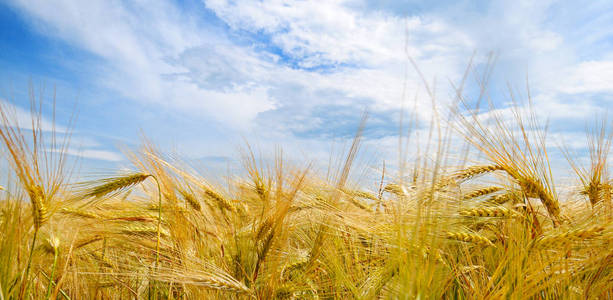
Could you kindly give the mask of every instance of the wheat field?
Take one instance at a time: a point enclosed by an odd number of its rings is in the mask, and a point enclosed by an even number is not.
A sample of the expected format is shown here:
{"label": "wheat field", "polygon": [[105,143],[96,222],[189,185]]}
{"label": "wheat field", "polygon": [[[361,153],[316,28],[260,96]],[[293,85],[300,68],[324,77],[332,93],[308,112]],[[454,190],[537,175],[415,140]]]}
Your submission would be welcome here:
{"label": "wheat field", "polygon": [[[134,169],[76,183],[66,157],[67,141],[40,129],[40,114],[33,119],[32,131],[16,127],[11,112],[3,107],[1,134],[5,161],[9,164],[0,202],[0,299],[567,299],[613,299],[613,213],[607,159],[610,144],[609,123],[603,122],[586,141],[590,160],[584,166],[565,150],[577,182],[576,186],[558,186],[549,161],[545,130],[539,125],[537,112],[516,115],[509,121],[492,111],[454,111],[446,122],[454,126],[434,126],[431,142],[428,160],[408,155],[399,167],[366,169],[378,183],[361,184],[352,180],[361,140],[361,129],[368,124],[365,118],[334,176],[323,176],[310,167],[289,164],[280,152],[272,155],[275,159],[263,160],[247,147],[241,158],[243,171],[223,179],[203,177],[187,164],[158,150],[148,142],[126,154]],[[481,159],[458,162],[451,159],[451,138],[464,140]]]}

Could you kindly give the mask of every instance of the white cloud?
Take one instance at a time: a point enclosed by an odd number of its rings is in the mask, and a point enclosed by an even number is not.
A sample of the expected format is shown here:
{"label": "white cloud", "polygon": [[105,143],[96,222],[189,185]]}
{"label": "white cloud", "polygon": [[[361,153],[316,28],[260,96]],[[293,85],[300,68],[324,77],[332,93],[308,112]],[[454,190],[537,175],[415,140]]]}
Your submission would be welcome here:
{"label": "white cloud", "polygon": [[[239,3],[223,1],[206,1],[205,4],[234,29],[246,30],[255,32],[261,30],[272,35],[273,42],[282,48],[284,52],[294,57],[307,60],[303,63],[305,67],[318,65],[322,63],[353,62],[372,65],[377,65],[391,58],[396,59],[403,56],[402,48],[404,28],[402,19],[397,17],[376,14],[370,15],[359,15],[343,6],[341,1],[324,1],[320,2],[302,1],[270,1],[266,2],[254,1],[243,1]],[[414,18],[408,21],[409,28],[421,26],[419,18]]]}
{"label": "white cloud", "polygon": [[68,149],[70,150],[66,150],[66,154],[85,158],[101,160],[113,162],[123,161],[123,157],[119,154],[115,152],[103,150],[87,149],[81,149],[77,150],[73,149]]}
{"label": "white cloud", "polygon": [[212,93],[199,88],[192,83],[179,80],[169,80],[165,75],[187,71],[182,66],[170,64],[168,60],[179,55],[186,50],[208,43],[228,43],[225,39],[197,26],[193,16],[189,16],[170,3],[163,2],[147,3],[123,3],[103,1],[17,1],[13,3],[27,13],[40,31],[52,36],[58,37],[87,50],[103,58],[107,64],[98,67],[99,77],[95,80],[105,87],[113,89],[128,99],[140,101],[145,105],[155,105],[163,109],[178,109],[198,115],[204,115],[215,120],[227,121],[229,116],[235,120],[243,120],[226,125],[242,127],[261,110],[266,110],[270,105],[267,97],[261,97],[261,92],[247,90]]}
{"label": "white cloud", "polygon": [[[415,59],[428,82],[437,77],[436,93],[441,104],[448,103],[452,99],[447,78],[457,84],[473,51],[498,51],[497,75],[492,79],[500,86],[506,81],[522,85],[526,74],[530,77],[535,105],[554,120],[589,116],[596,107],[593,100],[577,100],[559,96],[580,93],[612,93],[613,64],[610,57],[585,58],[586,51],[579,51],[602,39],[607,24],[600,16],[571,32],[563,23],[585,18],[575,7],[565,11],[557,1],[520,2],[495,1],[476,8],[461,1],[444,9],[424,6],[419,12],[404,16],[382,6],[371,7],[364,1],[204,1],[202,5],[219,17],[220,27],[171,2],[47,1],[13,0],[13,4],[26,14],[41,32],[64,40],[99,56],[106,62],[93,67],[98,75],[92,80],[128,98],[163,111],[181,111],[195,118],[208,118],[243,133],[266,126],[270,132],[269,137],[288,141],[292,140],[291,131],[313,131],[338,124],[346,126],[344,122],[330,122],[334,112],[327,119],[314,114],[323,107],[346,107],[359,105],[379,113],[397,110],[403,101],[417,96],[418,117],[427,120],[431,117],[431,103],[424,90],[422,81],[409,64],[405,51]],[[606,2],[586,7],[593,14],[606,10]],[[495,101],[501,101],[505,89],[491,91]],[[480,68],[485,62],[485,55],[478,55],[475,63]],[[593,26],[600,28],[600,33],[593,32]],[[395,10],[400,4],[392,1]]]}
{"label": "white cloud", "polygon": [[[566,71],[564,81],[559,83],[559,91],[570,94],[585,93],[613,93],[613,61],[586,61],[570,67]],[[613,101],[612,97],[609,101]]]}
{"label": "white cloud", "polygon": [[61,153],[72,156],[75,156],[81,158],[85,158],[113,162],[123,161],[124,159],[122,155],[118,153],[112,151],[96,149],[88,149],[69,147],[70,148],[59,150],[61,149],[47,149],[48,152]]}
{"label": "white cloud", "polygon": [[[402,92],[404,68],[407,64],[404,53],[405,26],[409,32],[409,53],[417,59],[428,80],[436,76],[456,77],[472,47],[467,36],[441,21],[413,17],[407,20],[384,13],[363,14],[352,10],[340,2],[294,2],[286,4],[279,2],[242,2],[238,7],[222,2],[205,2],[208,6],[233,28],[255,32],[261,30],[269,34],[272,42],[301,67],[307,68],[343,64],[356,65],[351,68],[324,74],[292,69],[282,64],[275,64],[249,46],[238,46],[219,34],[197,25],[193,18],[169,3],[164,2],[148,5],[102,2],[40,1],[36,3],[17,1],[17,5],[35,19],[41,30],[74,43],[106,59],[109,65],[102,68],[99,82],[118,91],[127,98],[152,101],[163,108],[174,108],[203,113],[209,117],[230,116],[225,119],[244,120],[238,127],[243,128],[257,113],[271,108],[272,103],[282,102],[286,99],[270,99],[259,91],[246,88],[255,85],[265,88],[289,82],[320,89],[334,88],[349,94],[372,98],[379,104],[396,106]],[[234,89],[227,89],[222,93],[210,93],[209,87],[227,84],[223,79],[235,83]],[[411,90],[419,87],[419,79],[410,71],[409,80]],[[191,82],[204,79],[209,85],[192,85]],[[184,74],[179,77],[167,77],[168,74]],[[241,106],[241,112],[236,116],[236,106]],[[217,49],[207,53],[204,48]]]}
{"label": "white cloud", "polygon": [[[437,85],[438,94],[445,95],[448,90],[445,78],[457,81],[467,62],[473,47],[468,36],[440,19],[416,17],[406,18],[376,11],[366,13],[354,10],[341,1],[314,2],[304,1],[269,1],[265,2],[245,1],[234,3],[227,1],[206,1],[205,5],[212,10],[232,28],[237,31],[244,31],[267,36],[273,46],[278,48],[283,59],[289,60],[297,67],[291,68],[282,63],[267,67],[259,83],[269,86],[276,108],[296,108],[286,110],[309,116],[308,111],[314,107],[333,104],[349,105],[353,102],[375,111],[397,109],[403,104],[402,97],[413,98],[417,93],[421,99],[417,106],[420,119],[429,119],[431,112],[430,100],[423,88],[421,79],[409,64],[405,51],[405,38],[408,39],[406,50],[418,63],[428,82],[436,76],[443,79],[444,85]],[[322,127],[329,123],[316,120],[304,120],[299,126]],[[325,70],[322,72],[313,72],[308,69]],[[445,97],[438,100],[446,103]]]}
{"label": "white cloud", "polygon": [[39,128],[44,131],[48,132],[53,131],[57,133],[67,133],[67,128],[59,124],[55,124],[41,113],[29,111],[13,104],[0,97],[0,106],[5,112],[9,122],[15,122],[15,124],[10,124],[26,130],[31,130],[34,128]]}
{"label": "white cloud", "polygon": [[[0,105],[9,119],[10,125],[15,126],[22,130],[27,141],[29,135],[28,132],[35,128],[39,128],[45,133],[59,135],[59,143],[62,143],[64,136],[72,131],[63,125],[55,124],[45,116],[43,114],[33,113],[0,98]],[[101,146],[98,142],[88,137],[76,137],[72,136],[69,141],[73,145],[77,144],[78,147],[87,147],[85,148],[69,148],[65,150],[66,154],[85,158],[89,158],[114,162],[123,160],[121,155],[112,151],[93,149]],[[49,149],[48,151],[57,152],[60,150]],[[50,142],[48,136],[44,142]]]}

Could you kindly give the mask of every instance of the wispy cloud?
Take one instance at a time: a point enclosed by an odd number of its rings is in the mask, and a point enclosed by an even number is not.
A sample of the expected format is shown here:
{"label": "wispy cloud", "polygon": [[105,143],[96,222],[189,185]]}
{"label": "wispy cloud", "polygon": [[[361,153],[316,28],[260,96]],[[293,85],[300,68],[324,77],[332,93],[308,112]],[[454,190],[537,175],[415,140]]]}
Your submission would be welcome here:
{"label": "wispy cloud", "polygon": [[15,122],[15,124],[10,124],[29,131],[34,128],[39,128],[44,131],[48,132],[53,131],[60,133],[67,133],[67,128],[58,124],[54,124],[54,122],[41,114],[37,112],[27,110],[15,105],[4,99],[0,98],[0,106],[2,106],[5,111],[10,122]]}
{"label": "wispy cloud", "polygon": [[567,69],[564,75],[564,81],[560,82],[558,90],[561,92],[570,94],[587,93],[608,93],[613,94],[613,86],[610,81],[613,77],[613,61],[599,60],[601,61],[590,61],[582,62]]}
{"label": "wispy cloud", "polygon": [[112,162],[119,162],[125,159],[119,154],[115,152],[105,150],[83,149],[69,149],[65,151],[66,154],[80,157],[84,158],[100,160]]}
{"label": "wispy cloud", "polygon": [[[454,98],[449,82],[458,83],[474,50],[478,51],[473,64],[478,71],[486,63],[488,50],[497,53],[496,70],[491,80],[491,100],[503,108],[509,101],[506,85],[523,86],[528,75],[535,107],[545,111],[555,130],[573,132],[584,130],[567,119],[587,118],[611,97],[612,57],[611,3],[599,1],[584,5],[555,1],[492,1],[488,2],[454,1],[416,3],[412,1],[237,1],[214,0],[197,2],[158,1],[154,3],[93,1],[33,1],[11,0],[11,4],[39,33],[65,42],[98,57],[100,61],[88,63],[88,81],[127,100],[147,108],[148,119],[160,133],[162,127],[185,129],[177,119],[204,120],[208,127],[225,128],[237,137],[254,134],[281,143],[317,141],[323,146],[333,137],[347,137],[364,109],[371,111],[371,130],[366,131],[367,139],[382,141],[398,133],[397,123],[401,107],[414,113],[419,120],[427,120],[432,116],[431,103],[422,80],[409,63],[408,56],[416,61],[426,80],[434,87],[439,104],[444,106]],[[203,132],[196,132],[176,141],[196,156],[198,146],[218,151],[201,155],[222,155],[222,146],[212,137],[198,143],[183,139],[199,137]],[[168,123],[162,122],[160,117],[169,114],[180,116]],[[470,97],[474,91],[468,88],[465,93]]]}
{"label": "wispy cloud", "polygon": [[[29,131],[35,128],[40,129],[46,134],[56,134],[62,143],[62,138],[68,138],[67,135],[73,135],[72,130],[61,124],[56,124],[41,113],[26,110],[7,101],[0,98],[0,103],[8,117],[10,122],[16,122],[12,124],[25,132]],[[123,157],[119,154],[113,151],[99,149],[104,146],[89,137],[69,137],[68,143],[80,148],[71,147],[63,150],[55,149],[49,149],[46,151],[54,152],[58,152],[62,151],[66,154],[83,158],[94,159],[113,162],[123,161]],[[49,143],[49,136],[44,140]]]}

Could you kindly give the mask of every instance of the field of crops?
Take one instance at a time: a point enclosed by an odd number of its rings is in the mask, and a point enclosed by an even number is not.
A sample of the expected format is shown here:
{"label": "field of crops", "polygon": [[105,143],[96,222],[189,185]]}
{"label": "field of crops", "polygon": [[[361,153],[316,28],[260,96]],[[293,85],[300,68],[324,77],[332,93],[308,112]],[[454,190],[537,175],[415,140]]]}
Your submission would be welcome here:
{"label": "field of crops", "polygon": [[[41,128],[35,117],[32,130],[16,127],[11,112],[3,108],[0,132],[4,155],[11,169],[6,170],[0,200],[0,299],[442,299],[613,299],[613,215],[607,159],[611,139],[609,123],[602,123],[586,138],[589,159],[585,165],[565,151],[577,176],[576,186],[557,186],[549,162],[545,131],[538,123],[536,113],[512,109],[511,119],[492,111],[453,111],[449,120],[434,120],[428,145],[413,145],[410,134],[400,138],[400,152],[409,153],[412,146],[428,155],[408,155],[395,167],[368,168],[370,178],[380,178],[377,183],[357,184],[350,174],[363,170],[354,163],[360,149],[362,124],[342,161],[326,177],[305,164],[290,164],[280,152],[261,155],[247,147],[242,157],[244,172],[227,177],[206,179],[188,165],[146,143],[128,154],[134,170],[76,184],[65,154],[66,144]],[[466,141],[466,159],[452,159],[451,150],[458,139]],[[572,192],[558,193],[563,188]]]}

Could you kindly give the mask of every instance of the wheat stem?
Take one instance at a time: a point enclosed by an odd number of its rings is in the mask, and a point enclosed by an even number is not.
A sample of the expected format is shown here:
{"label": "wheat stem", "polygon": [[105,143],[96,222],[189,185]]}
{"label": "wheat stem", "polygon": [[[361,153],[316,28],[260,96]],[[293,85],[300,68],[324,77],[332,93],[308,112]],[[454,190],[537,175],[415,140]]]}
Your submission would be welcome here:
{"label": "wheat stem", "polygon": [[161,188],[158,179],[154,176],[151,177],[155,180],[158,190],[158,215],[157,232],[156,253],[156,267],[158,266],[159,260],[159,254],[160,244],[161,232],[162,210],[162,201]]}
{"label": "wheat stem", "polygon": [[33,256],[34,249],[39,229],[39,228],[35,227],[35,229],[33,237],[31,243],[30,251],[26,268],[24,275],[20,293],[19,299],[23,299],[25,295],[26,288],[29,284],[28,278],[29,276],[29,272],[31,267],[31,263]]}
{"label": "wheat stem", "polygon": [[52,243],[52,246],[54,250],[54,259],[50,276],[49,281],[48,287],[47,288],[46,299],[49,300],[51,296],[51,292],[54,281],[55,272],[56,272],[57,263],[59,255],[59,249],[57,243]]}

